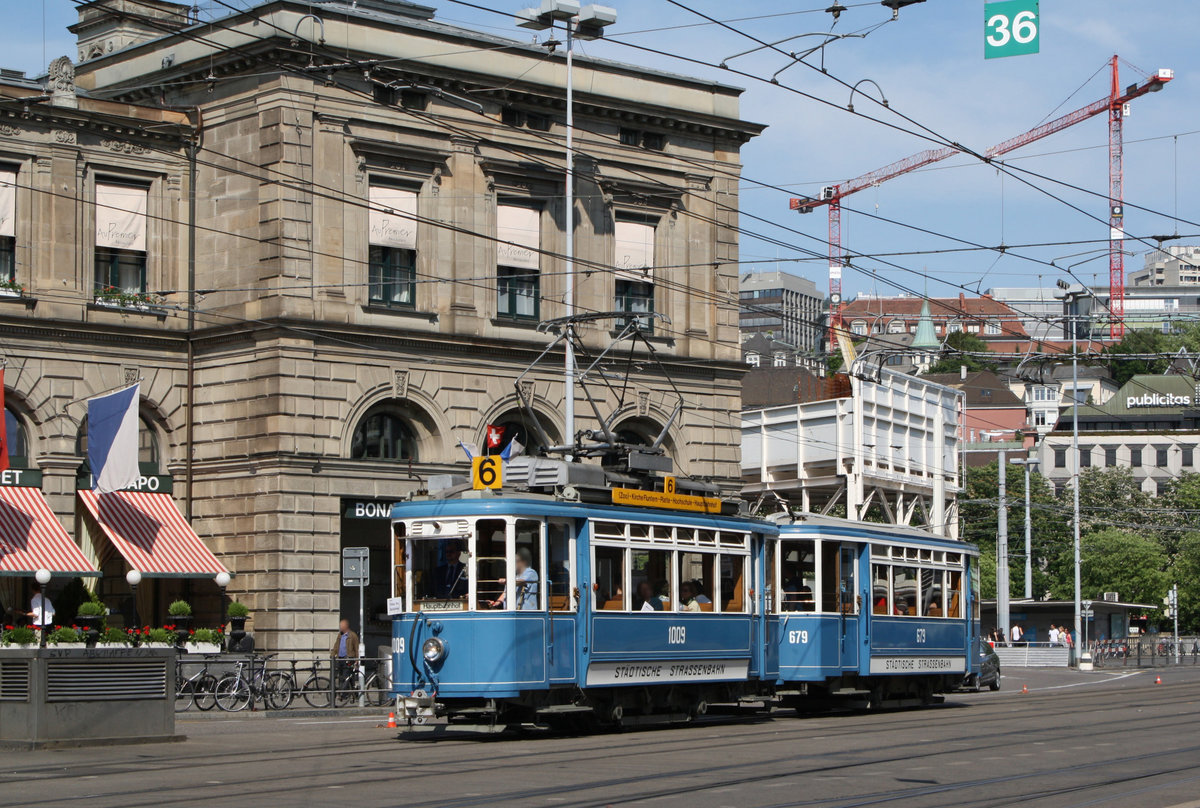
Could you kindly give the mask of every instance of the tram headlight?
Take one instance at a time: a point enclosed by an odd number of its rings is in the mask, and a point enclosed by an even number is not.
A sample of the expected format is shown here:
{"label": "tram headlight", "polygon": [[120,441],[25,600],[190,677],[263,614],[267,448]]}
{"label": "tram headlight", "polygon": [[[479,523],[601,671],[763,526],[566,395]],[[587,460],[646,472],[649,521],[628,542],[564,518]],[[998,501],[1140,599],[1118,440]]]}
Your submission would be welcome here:
{"label": "tram headlight", "polygon": [[441,639],[436,637],[432,637],[425,640],[422,646],[422,653],[425,660],[431,664],[439,662],[445,658],[447,651],[446,643]]}

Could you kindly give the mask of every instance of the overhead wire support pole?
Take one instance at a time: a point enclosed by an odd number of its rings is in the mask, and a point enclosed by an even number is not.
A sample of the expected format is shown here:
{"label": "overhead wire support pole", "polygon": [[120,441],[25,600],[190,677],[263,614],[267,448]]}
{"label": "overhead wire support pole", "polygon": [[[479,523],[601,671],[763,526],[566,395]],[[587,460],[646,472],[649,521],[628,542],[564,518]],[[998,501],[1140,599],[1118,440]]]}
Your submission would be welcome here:
{"label": "overhead wire support pole", "polygon": [[564,307],[566,319],[564,349],[564,438],[567,443],[575,444],[575,355],[572,318],[575,313],[574,262],[574,178],[573,134],[574,130],[573,101],[573,23],[568,18],[565,22],[566,34],[566,135],[564,207],[565,247],[565,284]]}

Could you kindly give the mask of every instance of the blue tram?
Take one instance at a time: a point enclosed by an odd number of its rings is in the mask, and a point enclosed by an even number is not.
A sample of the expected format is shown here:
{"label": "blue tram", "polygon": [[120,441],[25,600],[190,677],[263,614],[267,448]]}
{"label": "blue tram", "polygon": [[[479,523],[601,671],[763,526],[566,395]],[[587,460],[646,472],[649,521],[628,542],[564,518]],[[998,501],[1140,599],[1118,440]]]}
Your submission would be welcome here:
{"label": "blue tram", "polygon": [[844,703],[870,706],[923,703],[960,683],[978,661],[967,651],[978,634],[977,555],[971,546],[910,529],[817,517],[758,519],[733,514],[715,498],[677,493],[671,478],[659,481],[668,491],[579,490],[572,486],[525,486],[515,491],[464,491],[397,504],[393,511],[393,681],[399,716],[412,724],[443,716],[454,724],[571,726],[689,719],[716,703],[779,703],[805,711]]}

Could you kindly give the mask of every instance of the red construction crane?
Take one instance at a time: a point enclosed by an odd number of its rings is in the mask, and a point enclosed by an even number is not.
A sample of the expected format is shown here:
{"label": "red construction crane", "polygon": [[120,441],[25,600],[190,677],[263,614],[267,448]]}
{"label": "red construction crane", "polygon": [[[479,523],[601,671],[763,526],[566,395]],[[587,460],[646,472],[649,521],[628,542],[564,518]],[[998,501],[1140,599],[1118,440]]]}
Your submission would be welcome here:
{"label": "red construction crane", "polygon": [[[1119,88],[1118,58],[1115,54],[1111,59],[1112,82],[1109,96],[994,146],[987,151],[988,158],[1005,154],[1107,111],[1109,115],[1110,257],[1110,306],[1114,315],[1110,330],[1113,339],[1124,334],[1124,306],[1122,162],[1122,117],[1128,114],[1127,103],[1145,94],[1158,91],[1173,78],[1173,70],[1162,69],[1142,83],[1130,85],[1122,95]],[[836,346],[836,331],[841,322],[841,274],[846,263],[842,244],[840,223],[841,201],[844,197],[960,153],[957,147],[926,150],[843,183],[822,188],[818,198],[792,198],[790,208],[801,213],[808,213],[825,204],[829,210],[830,351]]]}

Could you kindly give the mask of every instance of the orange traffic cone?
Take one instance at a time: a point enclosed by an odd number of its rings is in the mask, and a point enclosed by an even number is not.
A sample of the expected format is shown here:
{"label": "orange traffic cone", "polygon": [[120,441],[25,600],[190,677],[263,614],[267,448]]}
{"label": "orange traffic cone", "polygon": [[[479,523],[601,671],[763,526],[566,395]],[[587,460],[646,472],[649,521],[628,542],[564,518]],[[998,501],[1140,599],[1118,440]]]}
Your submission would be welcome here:
{"label": "orange traffic cone", "polygon": [[1160,675],[1156,675],[1155,683],[1156,685],[1162,683],[1161,677]]}
{"label": "orange traffic cone", "polygon": [[394,711],[389,712],[387,727],[390,728],[397,728],[397,723]]}
{"label": "orange traffic cone", "polygon": [[1029,692],[1027,685],[1023,685],[1022,688],[1022,694],[1028,694]]}

